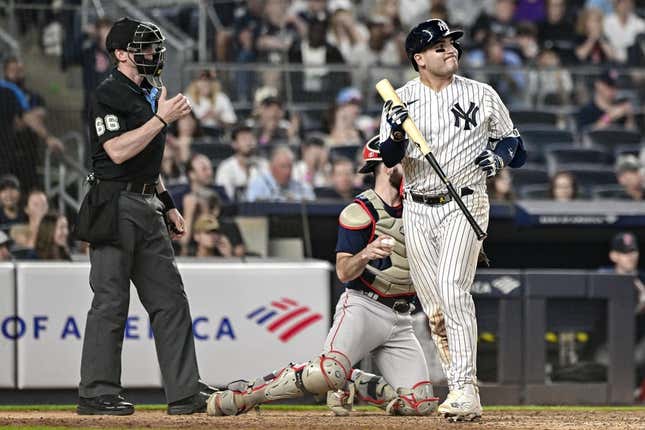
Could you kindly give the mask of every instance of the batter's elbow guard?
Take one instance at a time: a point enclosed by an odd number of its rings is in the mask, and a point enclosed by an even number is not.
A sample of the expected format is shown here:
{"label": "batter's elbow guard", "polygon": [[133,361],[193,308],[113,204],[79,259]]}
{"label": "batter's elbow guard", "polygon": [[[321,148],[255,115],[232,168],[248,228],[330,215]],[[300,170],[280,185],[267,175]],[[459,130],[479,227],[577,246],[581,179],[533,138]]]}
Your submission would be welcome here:
{"label": "batter's elbow guard", "polygon": [[390,168],[401,162],[405,154],[405,146],[407,141],[399,142],[394,141],[390,138],[380,143],[380,153],[383,161],[386,166]]}
{"label": "batter's elbow guard", "polygon": [[522,166],[526,163],[527,157],[527,152],[522,139],[519,135],[513,139],[517,139],[517,148],[514,155],[512,160],[507,164],[512,168],[518,168]]}
{"label": "batter's elbow guard", "polygon": [[513,168],[521,167],[526,161],[526,151],[521,137],[518,135],[506,137],[498,141],[493,152],[500,157],[503,161],[504,166],[509,166]]}

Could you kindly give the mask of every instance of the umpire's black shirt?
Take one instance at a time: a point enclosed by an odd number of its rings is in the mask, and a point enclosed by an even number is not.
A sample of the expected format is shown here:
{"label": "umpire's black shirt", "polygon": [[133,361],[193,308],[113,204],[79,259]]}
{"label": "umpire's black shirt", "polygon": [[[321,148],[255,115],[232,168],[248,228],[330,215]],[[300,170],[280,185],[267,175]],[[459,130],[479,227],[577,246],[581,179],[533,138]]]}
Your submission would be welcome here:
{"label": "umpire's black shirt", "polygon": [[150,86],[146,80],[139,86],[115,68],[109,76],[97,87],[91,108],[90,117],[91,121],[90,128],[92,159],[92,166],[97,178],[105,180],[152,183],[157,181],[159,174],[164,148],[166,135],[165,128],[137,155],[119,165],[112,161],[103,147],[104,143],[111,139],[124,133],[138,128],[152,118],[157,109],[157,101],[160,95],[160,90]]}

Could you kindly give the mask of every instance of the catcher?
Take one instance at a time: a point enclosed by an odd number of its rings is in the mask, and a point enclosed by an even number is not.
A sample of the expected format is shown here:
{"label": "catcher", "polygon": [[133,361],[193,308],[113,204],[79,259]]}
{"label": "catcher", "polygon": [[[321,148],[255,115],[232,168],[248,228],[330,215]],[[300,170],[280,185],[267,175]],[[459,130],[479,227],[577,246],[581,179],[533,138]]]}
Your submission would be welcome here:
{"label": "catcher", "polygon": [[[366,143],[363,153],[364,164],[359,173],[375,173],[375,187],[358,195],[340,214],[336,261],[337,275],[346,288],[337,305],[333,324],[325,342],[322,354],[308,362],[296,365],[292,364],[252,381],[236,381],[228,385],[227,390],[214,393],[207,401],[208,415],[237,415],[246,412],[260,404],[277,400],[296,398],[308,393],[318,396],[327,395],[327,404],[336,415],[348,415],[356,398],[386,410],[388,414],[415,416],[430,415],[436,410],[438,399],[434,396],[425,358],[418,340],[414,335],[411,315],[415,293],[410,280],[403,233],[402,204],[399,188],[402,180],[402,169],[400,164],[388,169],[381,161],[378,135]],[[383,376],[371,374],[351,367],[371,352]]]}

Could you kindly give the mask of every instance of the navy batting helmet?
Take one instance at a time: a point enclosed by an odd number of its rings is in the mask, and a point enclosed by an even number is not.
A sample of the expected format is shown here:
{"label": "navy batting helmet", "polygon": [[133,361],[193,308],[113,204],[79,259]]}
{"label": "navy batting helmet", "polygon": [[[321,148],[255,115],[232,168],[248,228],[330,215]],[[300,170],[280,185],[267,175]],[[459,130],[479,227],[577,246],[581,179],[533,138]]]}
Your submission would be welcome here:
{"label": "navy batting helmet", "polygon": [[418,53],[423,51],[431,45],[445,38],[450,38],[458,51],[458,57],[460,58],[462,53],[462,49],[460,45],[456,40],[462,37],[464,32],[460,30],[451,31],[446,23],[440,19],[431,19],[421,23],[414,27],[406,37],[405,46],[407,55],[415,70],[418,71],[418,66],[414,58],[414,54]]}

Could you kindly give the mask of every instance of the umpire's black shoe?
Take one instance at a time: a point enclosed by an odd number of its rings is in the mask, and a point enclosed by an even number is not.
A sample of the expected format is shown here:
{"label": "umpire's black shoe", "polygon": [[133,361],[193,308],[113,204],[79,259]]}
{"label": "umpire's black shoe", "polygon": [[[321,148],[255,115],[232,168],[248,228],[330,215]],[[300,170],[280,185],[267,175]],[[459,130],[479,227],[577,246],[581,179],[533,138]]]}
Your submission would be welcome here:
{"label": "umpire's black shoe", "polygon": [[200,391],[194,395],[169,404],[167,412],[170,415],[185,415],[197,413],[202,413],[206,412],[206,402],[211,395],[219,389],[210,386],[199,380],[199,387]]}
{"label": "umpire's black shoe", "polygon": [[134,408],[133,404],[128,402],[120,395],[102,395],[97,397],[87,398],[80,397],[77,409],[77,415],[130,415],[134,413]]}

